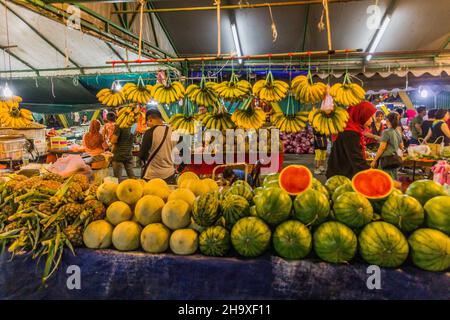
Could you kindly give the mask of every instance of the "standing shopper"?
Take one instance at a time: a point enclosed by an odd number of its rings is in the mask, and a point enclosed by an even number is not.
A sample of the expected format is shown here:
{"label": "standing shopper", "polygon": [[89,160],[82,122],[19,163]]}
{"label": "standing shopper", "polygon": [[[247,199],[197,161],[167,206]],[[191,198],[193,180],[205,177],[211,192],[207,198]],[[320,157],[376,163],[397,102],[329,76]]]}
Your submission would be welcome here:
{"label": "standing shopper", "polygon": [[329,178],[335,175],[342,175],[351,178],[358,172],[370,168],[366,160],[364,134],[363,136],[364,129],[370,126],[373,120],[372,116],[374,115],[377,110],[370,102],[364,101],[359,104],[348,108],[349,118],[346,128],[339,134],[332,147],[330,156],[328,162],[328,166],[326,174],[327,178]]}
{"label": "standing shopper", "polygon": [[443,141],[445,146],[450,146],[450,130],[447,123],[450,117],[449,111],[446,109],[438,109],[435,114],[436,119],[429,130],[427,135],[424,140],[425,142],[434,143],[440,143]]}
{"label": "standing shopper", "polygon": [[419,138],[424,138],[422,130],[422,126],[426,112],[426,108],[425,106],[421,106],[417,108],[417,113],[416,117],[413,118],[409,124],[411,132],[411,138],[409,142],[409,144],[419,144]]}
{"label": "standing shopper", "polygon": [[161,114],[158,110],[150,109],[152,110],[147,111],[146,118],[149,129],[144,134],[142,140],[142,144],[139,157],[144,164],[142,172],[143,179],[148,180],[156,178],[160,178],[164,180],[169,184],[176,184],[175,168],[172,156],[172,152],[175,145],[171,140],[172,132],[170,127],[164,124]]}
{"label": "standing shopper", "polygon": [[378,161],[381,169],[389,173],[394,180],[397,180],[398,176],[398,169],[402,163],[402,151],[404,147],[402,137],[400,133],[396,130],[399,124],[400,120],[399,115],[395,112],[390,112],[387,117],[387,124],[388,128],[383,133],[380,140],[380,145],[376,155],[374,159],[371,164],[372,169],[378,167]]}
{"label": "standing shopper", "polygon": [[95,119],[95,120],[91,121],[89,131],[83,135],[83,145],[86,151],[89,155],[93,157],[102,154],[105,150],[104,140],[102,134],[101,136],[100,129],[101,125],[99,121]]}
{"label": "standing shopper", "polygon": [[134,139],[134,136],[131,132],[131,128],[120,128],[119,126],[115,126],[115,129],[110,141],[112,145],[112,151],[113,155],[112,159],[112,164],[114,176],[120,180],[122,179],[122,173],[124,167],[128,177],[128,178],[133,179],[135,178],[134,171],[134,164],[132,152]]}
{"label": "standing shopper", "polygon": [[314,130],[313,129],[314,141],[315,163],[315,169],[314,174],[318,175],[320,174],[324,174],[326,170],[324,166],[326,161],[327,151],[328,142],[327,140],[327,136],[319,133]]}
{"label": "standing shopper", "polygon": [[115,130],[115,126],[116,116],[113,112],[108,112],[106,116],[106,122],[103,127],[102,132],[103,137],[105,142],[107,146],[111,146],[111,139],[113,135]]}
{"label": "standing shopper", "polygon": [[423,139],[426,136],[429,130],[432,126],[432,125],[435,120],[435,114],[438,109],[433,109],[429,110],[427,115],[427,119],[423,121],[422,126],[422,132],[424,136]]}
{"label": "standing shopper", "polygon": [[364,133],[366,146],[369,149],[377,149],[379,145],[379,140],[383,131],[385,128],[385,126],[383,122],[384,118],[384,113],[381,111],[377,111],[375,114],[375,118],[371,125],[366,129]]}

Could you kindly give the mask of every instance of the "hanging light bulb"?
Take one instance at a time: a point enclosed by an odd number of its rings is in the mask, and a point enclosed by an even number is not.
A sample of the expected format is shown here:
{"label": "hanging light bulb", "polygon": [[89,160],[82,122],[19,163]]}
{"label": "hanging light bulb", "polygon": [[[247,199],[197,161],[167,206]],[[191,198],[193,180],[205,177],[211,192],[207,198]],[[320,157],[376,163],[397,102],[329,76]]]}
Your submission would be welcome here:
{"label": "hanging light bulb", "polygon": [[10,88],[9,88],[7,83],[6,83],[4,88],[3,91],[3,95],[5,98],[9,98],[13,97],[13,93]]}
{"label": "hanging light bulb", "polygon": [[122,86],[119,81],[115,80],[112,85],[111,90],[117,92],[121,90],[122,88]]}

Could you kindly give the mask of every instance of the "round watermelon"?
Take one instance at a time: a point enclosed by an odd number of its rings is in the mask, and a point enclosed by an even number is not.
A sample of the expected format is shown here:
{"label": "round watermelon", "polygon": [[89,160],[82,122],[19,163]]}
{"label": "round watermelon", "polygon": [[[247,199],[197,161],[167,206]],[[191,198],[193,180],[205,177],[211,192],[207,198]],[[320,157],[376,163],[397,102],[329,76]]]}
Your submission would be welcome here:
{"label": "round watermelon", "polygon": [[427,214],[426,219],[427,226],[431,228],[440,230],[444,232],[448,235],[450,235],[450,196],[438,196],[431,199],[425,203],[424,208]]}
{"label": "round watermelon", "polygon": [[193,205],[192,212],[192,217],[195,223],[200,226],[204,227],[208,227],[213,225],[217,221],[220,216],[219,207],[219,196],[217,192],[210,193],[205,193],[196,198]]}
{"label": "round watermelon", "polygon": [[344,184],[349,183],[351,184],[351,180],[348,178],[344,176],[338,175],[331,177],[326,181],[325,185],[329,191],[332,196],[334,192],[339,186],[340,186]]}
{"label": "round watermelon", "polygon": [[223,227],[219,226],[212,226],[214,227],[209,227],[200,234],[199,239],[199,247],[202,254],[209,256],[223,256],[229,251],[230,247],[230,232]]}
{"label": "round watermelon", "polygon": [[266,251],[270,243],[271,233],[270,229],[264,221],[256,217],[246,217],[239,220],[233,227],[231,231],[231,241],[234,248],[240,255],[247,257],[255,257],[260,255]]}
{"label": "round watermelon", "polygon": [[329,221],[322,224],[318,227],[313,236],[314,250],[316,253],[322,260],[333,263],[348,263],[354,256],[357,249],[357,238],[353,231],[342,223],[333,221]]}
{"label": "round watermelon", "polygon": [[416,229],[423,224],[424,218],[424,213],[423,209],[418,200],[414,198],[407,195],[395,195],[389,197],[382,207],[382,219],[385,221],[395,225],[405,232],[410,232]]}
{"label": "round watermelon", "polygon": [[411,248],[411,255],[413,263],[419,268],[430,271],[444,271],[450,268],[450,237],[443,233],[437,230],[424,228],[416,230],[409,238],[408,241]]}
{"label": "round watermelon", "polygon": [[380,214],[382,213],[382,208],[385,202],[391,197],[397,195],[403,195],[402,191],[398,189],[394,188],[391,193],[387,198],[381,199],[369,199],[370,203],[371,202],[374,212]]}
{"label": "round watermelon", "polygon": [[[318,180],[314,178],[313,181],[313,185],[312,183],[311,189],[313,189],[320,192],[320,193],[324,194],[327,198],[328,199],[330,198],[330,194],[327,188],[323,185]],[[314,180],[317,181],[315,184]]]}
{"label": "round watermelon", "polygon": [[225,220],[225,224],[227,228],[231,228],[238,220],[242,218],[250,215],[249,208],[249,204],[247,200],[243,197],[238,195],[231,194],[226,197],[220,203],[223,217]]}
{"label": "round watermelon", "polygon": [[333,206],[334,216],[337,220],[343,223],[352,228],[359,228],[363,226],[372,221],[373,217],[373,209],[371,203],[363,196],[355,192],[345,192],[337,198]]}
{"label": "round watermelon", "polygon": [[327,219],[330,212],[330,206],[329,201],[325,195],[313,189],[310,189],[299,195],[295,198],[294,203],[294,217],[303,223],[307,225],[318,225]]}
{"label": "round watermelon", "polygon": [[258,187],[254,189],[253,192],[253,197],[255,197],[261,194],[264,190],[264,188],[262,187]]}
{"label": "round watermelon", "polygon": [[415,181],[409,185],[406,191],[406,194],[415,198],[420,202],[422,206],[429,200],[437,196],[441,196],[446,195],[445,190],[443,186],[433,181],[424,179],[425,180],[419,180]]}
{"label": "round watermelon", "polygon": [[226,197],[227,196],[232,194],[239,195],[243,197],[248,201],[251,201],[253,197],[253,191],[250,185],[246,182],[242,180],[237,180],[239,181],[234,182],[231,186],[226,192],[224,196]]}
{"label": "round watermelon", "polygon": [[292,202],[291,198],[289,194],[283,190],[279,188],[266,188],[259,196],[254,199],[257,215],[267,223],[271,225],[276,225],[288,219],[290,215],[292,206]]}
{"label": "round watermelon", "polygon": [[383,267],[397,267],[404,263],[408,256],[409,249],[407,240],[400,230],[393,225],[387,222],[377,221],[378,222],[373,222],[365,226],[359,235],[360,254],[367,263],[377,265]]}
{"label": "round watermelon", "polygon": [[337,188],[336,189],[332,196],[332,201],[335,202],[336,202],[337,198],[341,195],[347,192],[354,192],[352,185],[347,183],[347,184],[342,185]]}
{"label": "round watermelon", "polygon": [[308,255],[312,247],[312,237],[309,229],[305,225],[298,221],[290,220],[279,225],[275,230],[273,236],[273,243],[275,251],[282,257],[288,259],[301,259]]}
{"label": "round watermelon", "polygon": [[274,185],[274,181],[278,186],[279,173],[274,173],[266,176],[263,181],[263,187],[275,186]]}

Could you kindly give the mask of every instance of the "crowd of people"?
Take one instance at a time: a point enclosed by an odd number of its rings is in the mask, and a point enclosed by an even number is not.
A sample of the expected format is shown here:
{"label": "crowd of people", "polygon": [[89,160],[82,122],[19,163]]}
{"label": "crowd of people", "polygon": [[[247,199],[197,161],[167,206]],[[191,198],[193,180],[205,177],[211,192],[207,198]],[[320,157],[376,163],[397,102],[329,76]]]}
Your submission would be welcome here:
{"label": "crowd of people", "polygon": [[[350,178],[358,172],[370,168],[380,168],[390,174],[393,178],[397,180],[398,170],[402,165],[402,156],[408,146],[429,143],[450,146],[450,111],[446,109],[428,109],[423,105],[414,110],[396,109],[388,114],[378,110],[370,102],[363,102],[357,106],[349,107],[348,111],[350,118],[344,131],[335,137],[328,162],[326,176],[343,175]],[[320,147],[316,153],[316,173],[320,173],[320,169],[322,158]],[[367,150],[373,151],[375,155],[371,163],[367,161]]]}

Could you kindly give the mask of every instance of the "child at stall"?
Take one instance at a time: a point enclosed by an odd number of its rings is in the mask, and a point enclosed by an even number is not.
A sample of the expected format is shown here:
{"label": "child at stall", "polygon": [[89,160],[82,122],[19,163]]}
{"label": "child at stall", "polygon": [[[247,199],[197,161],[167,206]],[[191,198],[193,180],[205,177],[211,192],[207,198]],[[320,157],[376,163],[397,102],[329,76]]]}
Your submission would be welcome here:
{"label": "child at stall", "polygon": [[315,167],[314,175],[315,174],[317,175],[324,174],[326,170],[325,167],[324,167],[327,155],[327,147],[328,145],[327,136],[319,133],[317,131],[313,130],[314,140],[315,161],[314,159]]}

